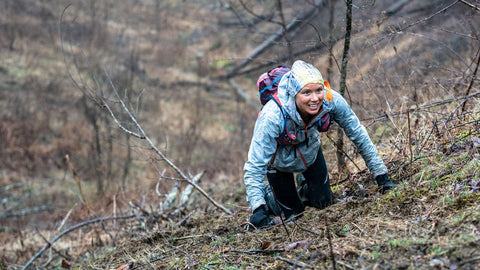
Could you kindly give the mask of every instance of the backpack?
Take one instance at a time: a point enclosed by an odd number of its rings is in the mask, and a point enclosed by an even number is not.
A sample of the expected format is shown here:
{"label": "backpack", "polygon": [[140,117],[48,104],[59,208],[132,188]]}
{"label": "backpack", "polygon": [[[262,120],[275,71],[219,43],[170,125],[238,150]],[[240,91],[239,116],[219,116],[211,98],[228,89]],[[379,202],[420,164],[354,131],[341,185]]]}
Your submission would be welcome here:
{"label": "backpack", "polygon": [[257,81],[257,87],[259,91],[259,96],[261,104],[264,105],[272,98],[277,97],[277,93],[278,85],[280,81],[284,74],[290,71],[290,69],[283,65],[280,65],[262,74]]}
{"label": "backpack", "polygon": [[[290,117],[287,112],[283,109],[282,105],[277,95],[278,85],[283,75],[290,71],[290,68],[283,65],[280,65],[260,75],[257,81],[257,88],[259,92],[258,96],[262,105],[265,105],[269,100],[273,100],[277,105],[280,109],[284,118],[284,128],[281,136],[277,137],[277,141],[280,146],[291,145],[296,143],[294,143],[297,138],[297,132],[296,128],[294,134],[290,133],[287,127],[287,121]],[[321,132],[326,132],[331,124],[329,112],[321,118],[318,130]],[[324,86],[329,87],[328,82]]]}

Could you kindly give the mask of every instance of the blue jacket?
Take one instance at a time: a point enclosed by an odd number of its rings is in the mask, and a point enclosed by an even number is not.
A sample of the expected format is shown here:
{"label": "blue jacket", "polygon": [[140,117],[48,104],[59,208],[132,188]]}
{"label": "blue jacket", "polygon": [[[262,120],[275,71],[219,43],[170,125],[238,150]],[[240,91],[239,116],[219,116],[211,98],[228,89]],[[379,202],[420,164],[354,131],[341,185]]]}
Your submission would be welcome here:
{"label": "blue jacket", "polygon": [[[294,124],[299,133],[298,137],[304,142],[297,145],[289,145],[277,147],[277,138],[281,135],[284,129],[284,117],[278,105],[272,99],[263,107],[256,122],[248,154],[248,159],[244,167],[244,182],[246,187],[247,199],[253,211],[265,202],[264,195],[264,181],[269,165],[279,171],[286,172],[302,172],[315,161],[320,147],[320,133],[318,129],[319,121],[326,113],[330,113],[330,117],[344,129],[345,133],[354,144],[361,155],[370,171],[375,176],[387,173],[387,169],[382,160],[378,155],[376,147],[372,142],[365,128],[342,96],[337,92],[324,86],[324,98],[321,113],[314,118],[310,123],[304,123],[296,109],[295,100],[291,93],[300,91],[301,84],[292,73],[288,72],[282,78],[278,87],[278,96],[283,108],[292,119],[288,121],[289,131]],[[276,159],[270,164],[274,154]],[[291,91],[292,87],[297,90]]]}

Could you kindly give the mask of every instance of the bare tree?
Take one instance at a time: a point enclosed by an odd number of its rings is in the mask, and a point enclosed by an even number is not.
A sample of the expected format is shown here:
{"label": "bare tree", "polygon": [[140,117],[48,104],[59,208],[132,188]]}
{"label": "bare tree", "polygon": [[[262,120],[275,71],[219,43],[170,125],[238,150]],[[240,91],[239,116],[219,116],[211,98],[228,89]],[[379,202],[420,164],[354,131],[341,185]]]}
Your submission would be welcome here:
{"label": "bare tree", "polygon": [[[90,76],[88,80],[94,83],[88,83],[80,68],[79,63],[72,50],[69,51],[72,55],[67,55],[62,30],[64,16],[68,6],[63,11],[60,21],[60,29],[61,45],[67,72],[75,86],[80,91],[92,102],[104,110],[111,118],[120,130],[132,137],[146,141],[150,149],[164,162],[180,176],[179,178],[174,178],[178,181],[184,181],[191,185],[215,206],[226,213],[231,215],[231,211],[216,201],[194,181],[192,177],[187,176],[187,174],[172,162],[156,145],[141,125],[137,119],[135,107],[137,109],[139,100],[137,98],[137,106],[133,106],[128,96],[128,92],[127,88],[121,96],[106,68],[104,68],[104,75],[96,74],[92,74],[92,69],[85,59],[86,69]],[[71,65],[67,61],[67,57],[73,60]],[[99,81],[101,77],[104,81]],[[71,72],[75,72],[76,76]],[[161,174],[160,178],[164,177]]]}
{"label": "bare tree", "polygon": [[[342,61],[341,70],[340,87],[339,91],[342,96],[344,95],[346,87],[346,81],[348,58],[352,26],[352,0],[346,0],[347,9],[346,16],[346,30]],[[345,172],[346,169],[345,156],[343,149],[344,143],[344,134],[342,129],[338,126],[337,133],[337,152],[336,150],[337,158],[337,164],[339,173]]]}

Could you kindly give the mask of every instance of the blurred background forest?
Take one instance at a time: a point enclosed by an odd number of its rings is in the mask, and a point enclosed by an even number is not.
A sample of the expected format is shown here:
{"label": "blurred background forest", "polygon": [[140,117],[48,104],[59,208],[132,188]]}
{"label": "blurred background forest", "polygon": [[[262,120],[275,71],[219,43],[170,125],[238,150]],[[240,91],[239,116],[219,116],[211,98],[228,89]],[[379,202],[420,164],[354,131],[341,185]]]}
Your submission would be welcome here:
{"label": "blurred background forest", "polygon": [[[334,89],[338,89],[345,31],[345,2],[332,0],[277,1],[251,0],[236,1],[218,0],[181,1],[139,0],[119,1],[4,0],[0,4],[0,246],[7,247],[0,258],[5,265],[24,264],[44,243],[42,234],[52,236],[65,225],[101,216],[125,215],[131,213],[133,205],[159,213],[167,195],[175,184],[181,183],[180,191],[187,187],[144,140],[133,137],[121,130],[104,107],[95,102],[95,93],[107,98],[122,123],[134,130],[116,99],[124,100],[154,144],[173,162],[190,176],[205,172],[199,184],[215,199],[230,209],[246,209],[243,169],[255,120],[260,108],[255,84],[259,74],[279,64],[291,64],[294,59],[302,59],[316,65]],[[480,46],[480,5],[478,1],[354,0],[352,29],[345,97],[367,128],[383,159],[387,162],[441,145],[441,140],[426,143],[434,128],[459,105],[450,101],[478,92],[477,68]],[[334,142],[337,130],[333,127],[322,140],[333,183],[349,176],[337,172]],[[346,161],[350,174],[366,169],[353,146],[347,141],[344,150],[355,162]],[[216,208],[195,192],[186,207],[209,212]],[[269,38],[271,43],[266,50],[253,53]],[[410,108],[410,112],[412,137],[408,135],[407,113]],[[466,111],[479,101],[471,97],[466,104]],[[113,95],[111,80],[120,96]],[[274,35],[288,29],[287,35]],[[478,117],[478,111],[473,110],[472,117]]]}

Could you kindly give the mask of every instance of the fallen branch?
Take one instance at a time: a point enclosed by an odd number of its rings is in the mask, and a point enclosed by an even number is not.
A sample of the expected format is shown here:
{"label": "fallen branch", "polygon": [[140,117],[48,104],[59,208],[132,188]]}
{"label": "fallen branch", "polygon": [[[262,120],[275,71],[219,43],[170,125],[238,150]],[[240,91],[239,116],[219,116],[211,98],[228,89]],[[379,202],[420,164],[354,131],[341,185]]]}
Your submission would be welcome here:
{"label": "fallen branch", "polygon": [[238,83],[232,78],[231,77],[228,81],[235,91],[235,93],[243,99],[249,105],[254,108],[258,110],[259,106],[259,103],[254,101],[250,98],[248,96],[246,93]]}
{"label": "fallen branch", "polygon": [[296,17],[284,28],[278,30],[266,40],[252,51],[249,55],[235,65],[231,71],[226,75],[227,79],[231,77],[244,67],[256,57],[268,48],[272,46],[270,45],[275,42],[281,38],[289,31],[291,31],[298,27],[302,25],[302,23],[307,22],[314,18],[317,13],[318,15],[319,9],[317,8],[313,8],[308,11]]}
{"label": "fallen branch", "polygon": [[0,214],[0,219],[12,217],[24,216],[32,213],[36,213],[46,211],[50,211],[54,209],[52,206],[48,206],[44,205],[44,206],[35,207],[31,208],[27,208],[22,210],[13,212],[9,211],[4,212]]}
{"label": "fallen branch", "polygon": [[136,216],[134,215],[126,215],[128,216],[108,217],[98,218],[86,221],[78,224],[65,230],[61,233],[55,236],[52,241],[47,242],[47,244],[30,259],[22,268],[22,270],[26,269],[37,259],[48,249],[56,242],[61,238],[67,234],[82,227],[99,222],[111,220],[126,219],[134,218]]}

